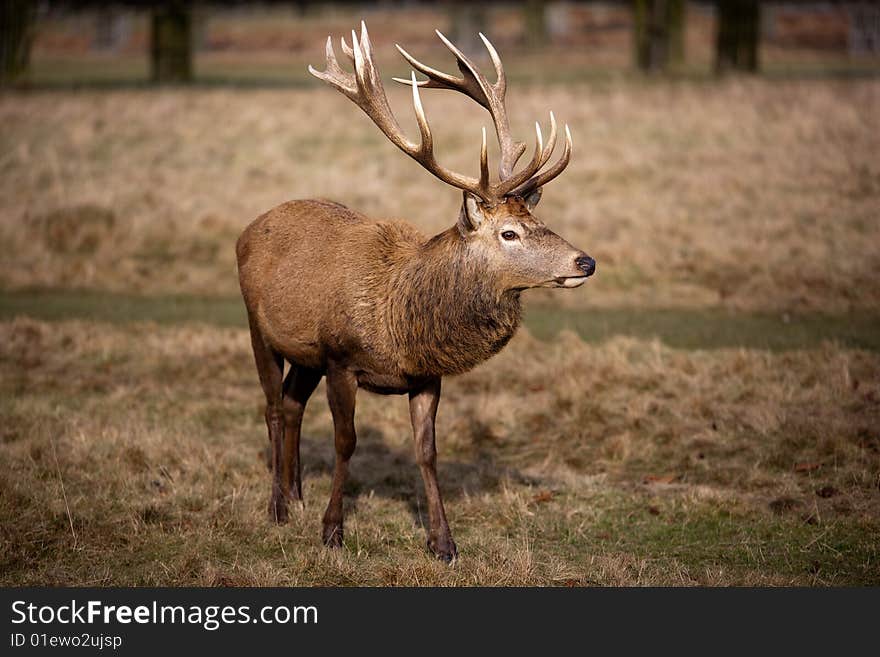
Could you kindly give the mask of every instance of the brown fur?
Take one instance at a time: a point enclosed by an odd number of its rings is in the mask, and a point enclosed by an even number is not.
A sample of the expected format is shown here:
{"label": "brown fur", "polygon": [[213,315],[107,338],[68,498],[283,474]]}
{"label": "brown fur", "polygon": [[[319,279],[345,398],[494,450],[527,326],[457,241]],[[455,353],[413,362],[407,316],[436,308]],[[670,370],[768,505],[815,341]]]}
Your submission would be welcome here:
{"label": "brown fur", "polygon": [[392,274],[386,315],[391,343],[400,356],[402,371],[419,376],[437,376],[463,373],[496,353],[509,341],[520,322],[520,290],[504,290],[491,271],[485,258],[478,255],[472,255],[457,230],[452,228],[421,245],[413,257]]}
{"label": "brown fur", "polygon": [[[267,402],[266,420],[273,449],[273,491],[269,511],[278,522],[286,519],[288,499],[301,501],[299,428],[305,403],[322,375],[327,374],[329,399],[336,429],[337,460],[332,497],[324,518],[324,540],[329,546],[342,544],[342,486],[356,441],[353,422],[355,393],[358,386],[383,394],[409,393],[419,463],[424,478],[431,521],[428,546],[441,558],[452,559],[457,552],[446,522],[436,478],[433,422],[439,400],[441,376],[465,372],[501,350],[520,324],[520,293],[528,287],[565,285],[569,281],[582,282],[586,275],[582,260],[585,256],[544,226],[531,213],[530,202],[516,197],[491,207],[466,195],[457,225],[429,239],[406,222],[374,221],[337,203],[316,200],[290,201],[263,215],[246,228],[237,242],[237,252],[241,287],[250,320],[255,357]],[[283,360],[292,363],[291,374],[282,382]]]}
{"label": "brown fur", "polygon": [[[405,380],[463,373],[498,352],[512,336],[520,322],[520,288],[509,281],[510,269],[493,267],[492,255],[454,226],[429,240],[407,223],[392,221],[373,221],[335,202],[306,200],[286,203],[256,219],[241,235],[237,248],[241,287],[249,314],[253,317],[268,345],[293,363],[324,370],[328,356],[345,357],[355,369]],[[513,216],[549,241],[553,249],[561,246],[576,256],[570,246],[536,220],[520,200],[511,200],[505,217]]]}

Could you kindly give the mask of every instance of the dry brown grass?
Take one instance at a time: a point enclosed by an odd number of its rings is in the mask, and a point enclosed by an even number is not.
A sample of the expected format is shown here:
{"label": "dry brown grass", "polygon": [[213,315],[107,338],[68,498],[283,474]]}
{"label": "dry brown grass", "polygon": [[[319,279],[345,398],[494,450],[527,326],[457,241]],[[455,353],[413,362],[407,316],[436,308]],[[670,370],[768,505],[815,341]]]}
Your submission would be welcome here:
{"label": "dry brown grass", "polygon": [[[548,187],[540,214],[552,227],[595,255],[600,272],[584,292],[549,296],[545,299],[577,305],[703,306],[720,304],[746,310],[842,310],[878,308],[880,167],[876,154],[880,149],[880,82],[731,80],[723,83],[661,83],[644,86],[622,81],[599,87],[519,87],[512,93],[513,124],[520,135],[550,107],[573,127],[576,155],[567,173]],[[232,245],[239,230],[262,211],[293,197],[329,197],[374,215],[408,217],[427,232],[442,230],[454,219],[460,197],[392,148],[356,107],[317,83],[314,89],[281,91],[178,90],[11,94],[0,97],[0,244],[6,254],[0,265],[2,287],[53,286],[153,292],[236,293]],[[470,173],[476,165],[474,137],[486,118],[451,94],[425,94],[445,162]],[[414,126],[403,90],[395,92],[392,100],[411,131]]]}
{"label": "dry brown grass", "polygon": [[880,355],[834,347],[777,354],[745,350],[677,351],[653,342],[619,338],[592,347],[567,334],[548,346],[521,332],[503,353],[473,373],[448,381],[438,420],[442,483],[462,559],[451,569],[433,561],[423,550],[424,500],[412,457],[405,399],[360,394],[358,404],[359,447],[352,464],[345,549],[335,553],[319,547],[319,519],[329,493],[332,456],[331,420],[320,388],[306,412],[304,447],[306,510],[285,527],[273,527],[264,516],[269,485],[261,397],[255,378],[246,332],[188,325],[168,329],[141,323],[121,327],[89,322],[44,323],[23,319],[0,324],[0,459],[0,579],[6,584],[204,584],[208,585],[367,584],[423,585],[514,584],[878,584],[880,526]]}

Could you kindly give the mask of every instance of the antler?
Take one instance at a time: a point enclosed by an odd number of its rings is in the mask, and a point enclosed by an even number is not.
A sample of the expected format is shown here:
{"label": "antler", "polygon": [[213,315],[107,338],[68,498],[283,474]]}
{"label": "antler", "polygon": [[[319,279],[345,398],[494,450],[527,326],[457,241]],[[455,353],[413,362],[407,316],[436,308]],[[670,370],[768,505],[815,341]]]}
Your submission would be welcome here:
{"label": "antler", "polygon": [[[395,145],[444,182],[477,195],[486,202],[494,203],[509,195],[526,195],[559,175],[569,162],[572,144],[569,128],[565,126],[566,140],[563,155],[557,163],[543,173],[537,174],[548,161],[556,145],[557,129],[554,114],[550,112],[551,131],[548,143],[544,145],[540,125],[536,122],[536,143],[535,152],[529,164],[519,172],[514,173],[515,166],[527,146],[513,139],[510,132],[504,100],[506,92],[506,78],[500,58],[492,45],[483,34],[479,35],[488,51],[498,78],[492,85],[466,56],[438,30],[437,35],[456,57],[462,77],[457,77],[441,72],[418,61],[397,44],[398,49],[413,68],[428,76],[428,80],[418,81],[413,71],[410,79],[393,78],[398,82],[411,86],[413,90],[413,104],[422,139],[418,145],[406,138],[391,110],[380,78],[372,59],[372,51],[366,27],[362,20],[360,43],[352,30],[352,48],[341,39],[342,50],[354,64],[355,74],[347,73],[339,67],[332,46],[332,39],[328,37],[326,48],[327,70],[320,72],[309,66],[309,72],[337,89],[358,105]],[[498,184],[492,185],[489,181],[486,130],[482,129],[481,174],[479,179],[458,174],[439,165],[433,155],[433,140],[420,98],[419,87],[449,89],[463,93],[487,109],[492,117],[501,150]]]}
{"label": "antler", "polygon": [[391,110],[380,78],[373,61],[371,45],[366,27],[362,20],[360,41],[353,30],[351,48],[341,39],[342,50],[354,64],[355,74],[349,73],[339,67],[333,48],[332,39],[328,37],[326,45],[327,70],[320,72],[309,66],[309,72],[337,89],[361,108],[396,146],[441,180],[451,185],[470,192],[489,202],[493,201],[488,184],[488,166],[485,130],[481,152],[481,179],[469,177],[444,168],[437,162],[433,152],[433,140],[428,122],[423,109],[413,72],[413,104],[421,136],[420,144],[416,144],[405,136]]}
{"label": "antler", "polygon": [[[526,143],[516,141],[511,137],[504,99],[506,94],[506,78],[502,64],[496,50],[483,34],[479,34],[490,55],[496,72],[497,79],[495,84],[490,84],[486,77],[476,68],[469,58],[445,37],[439,30],[434,30],[439,38],[456,57],[462,77],[457,77],[443,73],[418,61],[399,45],[395,44],[398,50],[414,69],[426,75],[429,79],[416,83],[423,87],[455,90],[465,94],[487,109],[492,117],[501,149],[500,177],[505,178],[510,176],[516,163],[526,149]],[[393,78],[396,82],[408,85],[412,84],[409,79]]]}

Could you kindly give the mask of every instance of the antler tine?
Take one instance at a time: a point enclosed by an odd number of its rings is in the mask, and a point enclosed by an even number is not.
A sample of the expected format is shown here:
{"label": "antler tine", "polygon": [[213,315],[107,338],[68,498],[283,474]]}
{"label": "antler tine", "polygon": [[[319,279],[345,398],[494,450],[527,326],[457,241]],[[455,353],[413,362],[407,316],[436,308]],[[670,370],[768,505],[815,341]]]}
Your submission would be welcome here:
{"label": "antler tine", "polygon": [[332,44],[332,37],[328,36],[325,48],[326,62],[326,71],[319,71],[309,65],[308,70],[312,75],[326,82],[341,92],[348,97],[352,99],[357,95],[357,88],[353,80],[338,64]]}
{"label": "antler tine", "polygon": [[325,56],[327,61],[328,67],[338,68],[338,64],[333,47],[332,42],[332,37],[328,35],[325,47]]}
{"label": "antler tine", "polygon": [[502,99],[506,96],[506,77],[500,57],[492,44],[484,34],[480,31],[479,36],[487,50],[496,72],[497,77],[496,82],[493,86],[497,95]]}
{"label": "antler tine", "polygon": [[535,122],[536,140],[535,150],[532,159],[524,169],[508,178],[502,179],[495,187],[496,194],[500,197],[507,195],[510,191],[526,181],[534,175],[540,168],[544,160],[544,155],[545,149],[543,143],[543,138],[539,122]]}
{"label": "antler tine", "polygon": [[377,75],[373,61],[371,45],[365,26],[362,20],[361,36],[358,38],[354,30],[352,32],[355,72],[359,85],[368,94],[377,92],[385,100],[385,92]]}
{"label": "antler tine", "polygon": [[[401,54],[413,68],[427,76],[429,80],[416,82],[421,86],[428,88],[437,88],[455,90],[465,94],[487,109],[492,111],[491,97],[494,89],[468,58],[438,30],[434,30],[437,35],[456,57],[458,66],[464,77],[458,77],[442,72],[419,61],[398,44],[395,45]],[[393,78],[397,82],[408,85],[412,84],[411,79]]]}
{"label": "antler tine", "polygon": [[[557,125],[554,113],[550,110],[550,134],[546,144],[542,148],[540,140],[540,125],[536,122],[536,130],[538,134],[538,144],[532,160],[523,170],[510,178],[499,182],[498,191],[502,194],[511,194],[524,188],[527,182],[539,172],[549,160],[555,148],[557,137]],[[570,157],[570,143],[568,147]]]}
{"label": "antler tine", "polygon": [[[428,76],[429,80],[425,81],[418,81],[417,84],[428,88],[439,88],[454,89],[458,90],[465,80],[447,74],[424,64],[416,59],[398,44],[394,44],[401,54],[414,69]],[[392,78],[396,82],[407,85],[413,84],[410,79],[398,78]]]}
{"label": "antler tine", "polygon": [[354,64],[354,53],[352,49],[345,41],[344,37],[340,36],[340,45],[343,52],[349,59]]}
{"label": "antler tine", "polygon": [[550,119],[550,134],[543,151],[540,166],[539,164],[538,171],[546,164],[555,148],[557,137],[557,126],[554,114],[551,109],[549,113]]}
{"label": "antler tine", "polygon": [[365,65],[371,81],[374,81],[378,79],[378,74],[373,61],[372,46],[366,27],[365,22],[361,20],[361,38],[360,40],[364,55]]}
{"label": "antler tine", "polygon": [[475,83],[482,97],[481,99],[475,94],[471,95],[475,100],[491,111],[493,103],[494,89],[489,83],[487,79],[476,67],[465,54],[438,30],[434,31],[444,44],[456,57],[458,68],[464,76],[462,80],[472,93],[477,90],[472,88]]}
{"label": "antler tine", "polygon": [[430,154],[433,158],[433,139],[420,97],[418,86],[415,77],[414,70],[411,74],[413,84],[412,87],[413,105],[421,135],[421,142],[419,150],[421,155]]}
{"label": "antler tine", "polygon": [[358,84],[359,89],[363,90],[366,84],[366,80],[364,74],[364,56],[362,51],[356,34],[354,30],[351,31],[352,44],[352,48],[354,55],[354,62],[355,74]]}
{"label": "antler tine", "polygon": [[489,189],[489,178],[488,155],[487,143],[486,128],[482,126],[482,138],[480,162],[480,177],[479,184],[482,189]]}
{"label": "antler tine", "polygon": [[565,127],[566,139],[562,156],[553,166],[542,173],[528,180],[521,185],[511,190],[511,194],[521,195],[525,195],[543,186],[559,175],[569,165],[573,145],[571,133],[567,124]]}

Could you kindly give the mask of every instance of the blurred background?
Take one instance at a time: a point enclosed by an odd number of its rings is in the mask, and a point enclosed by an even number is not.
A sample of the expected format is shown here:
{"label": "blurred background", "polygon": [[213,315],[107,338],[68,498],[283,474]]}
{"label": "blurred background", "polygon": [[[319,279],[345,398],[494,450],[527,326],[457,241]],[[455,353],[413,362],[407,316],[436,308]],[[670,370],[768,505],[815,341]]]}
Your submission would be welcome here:
{"label": "blurred background", "polygon": [[[880,534],[880,3],[864,1],[651,0],[485,2],[81,2],[1,0],[0,29],[0,577],[5,583],[142,584],[878,584]],[[319,512],[329,490],[333,456],[331,420],[319,393],[306,413],[304,453],[307,512],[279,530],[266,526],[263,401],[254,372],[233,249],[245,224],[290,198],[331,198],[374,217],[403,218],[430,236],[454,224],[462,197],[400,153],[350,101],[307,73],[307,65],[323,68],[325,38],[346,36],[365,19],[391,105],[408,135],[418,135],[408,89],[390,81],[410,74],[394,43],[437,69],[454,71],[454,58],[432,32],[438,27],[485,68],[492,68],[476,34],[483,31],[499,50],[510,80],[507,100],[513,136],[530,142],[535,120],[549,128],[548,110],[570,126],[574,141],[571,165],[546,187],[537,214],[549,227],[597,259],[597,274],[577,290],[527,292],[524,328],[500,356],[447,384],[439,417],[440,477],[464,562],[446,570],[421,553],[423,499],[411,455],[405,402],[360,394],[350,517],[343,556],[330,556],[318,546]],[[476,176],[484,110],[461,95],[429,90],[421,94],[442,164]]]}
{"label": "blurred background", "polygon": [[[877,241],[877,98],[880,69],[880,6],[871,2],[797,2],[642,0],[630,2],[276,2],[3,2],[2,193],[0,237],[9,255],[0,266],[0,285],[7,289],[46,288],[232,296],[238,292],[231,247],[240,229],[255,216],[292,197],[330,197],[370,214],[409,218],[427,232],[437,232],[455,220],[459,198],[394,149],[357,108],[307,73],[308,63],[322,68],[325,36],[341,37],[365,19],[393,106],[404,127],[415,130],[410,99],[390,78],[410,73],[394,43],[443,70],[455,62],[432,30],[440,28],[484,66],[490,65],[476,35],[485,31],[502,55],[511,84],[508,101],[514,133],[527,140],[537,119],[547,128],[548,109],[570,125],[575,141],[573,164],[545,193],[542,218],[602,263],[588,294],[530,294],[535,301],[573,306],[727,307],[756,311],[841,311],[879,304]],[[445,163],[464,172],[476,171],[479,130],[488,118],[475,104],[450,94],[427,92],[424,99]]]}
{"label": "blurred background", "polygon": [[551,83],[576,82],[641,70],[699,77],[714,72],[738,70],[775,75],[869,75],[877,73],[880,23],[876,3],[864,1],[763,2],[748,0],[689,2],[685,0],[469,2],[317,2],[305,0],[298,2],[5,2],[3,68],[4,81],[33,86],[173,82],[300,85],[312,82],[304,72],[322,33],[344,34],[363,17],[369,23],[379,54],[389,58],[397,53],[382,47],[397,41],[428,53],[439,46],[432,29],[438,28],[471,52],[479,54],[475,33],[484,31],[503,52],[512,76],[519,81]]}

